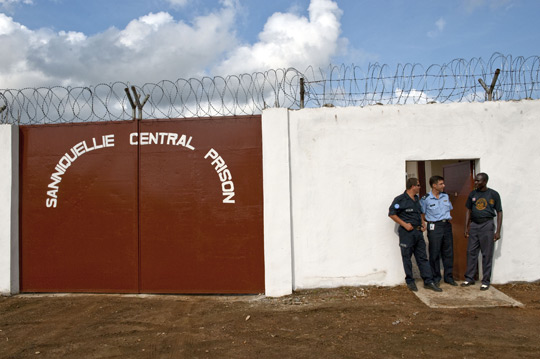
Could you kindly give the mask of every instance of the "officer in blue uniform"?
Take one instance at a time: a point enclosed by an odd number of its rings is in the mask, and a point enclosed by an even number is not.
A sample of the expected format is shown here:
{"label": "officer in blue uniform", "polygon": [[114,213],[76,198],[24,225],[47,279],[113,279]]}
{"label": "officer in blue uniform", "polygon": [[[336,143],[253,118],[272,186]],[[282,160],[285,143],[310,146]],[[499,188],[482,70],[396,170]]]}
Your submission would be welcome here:
{"label": "officer in blue uniform", "polygon": [[444,273],[444,282],[456,287],[457,285],[453,278],[453,238],[450,212],[453,208],[448,195],[444,191],[445,186],[443,177],[437,175],[431,177],[429,181],[431,191],[422,197],[420,201],[423,219],[427,222],[427,232],[429,243],[429,261],[435,283],[438,287],[442,278],[440,264],[442,258]]}
{"label": "officer in blue uniform", "polygon": [[405,278],[408,288],[413,291],[418,290],[413,277],[411,257],[414,254],[421,276],[424,281],[424,288],[440,292],[443,290],[436,286],[433,280],[431,270],[427,259],[426,246],[423,235],[425,229],[422,225],[421,210],[418,194],[420,190],[420,185],[417,178],[411,178],[407,180],[405,193],[395,197],[389,209],[389,217],[399,225],[398,233],[399,235],[399,242],[404,269],[406,276]]}

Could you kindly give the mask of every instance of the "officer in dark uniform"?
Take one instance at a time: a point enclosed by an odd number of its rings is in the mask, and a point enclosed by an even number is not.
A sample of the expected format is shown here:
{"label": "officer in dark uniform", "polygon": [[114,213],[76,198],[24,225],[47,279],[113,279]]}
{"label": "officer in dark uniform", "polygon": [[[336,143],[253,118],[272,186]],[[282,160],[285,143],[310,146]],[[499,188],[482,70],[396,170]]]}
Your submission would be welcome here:
{"label": "officer in dark uniform", "polygon": [[439,292],[443,291],[433,283],[432,272],[427,259],[426,247],[423,234],[425,229],[422,225],[421,210],[418,194],[420,190],[420,185],[418,179],[414,178],[407,179],[405,192],[394,199],[389,209],[389,217],[399,225],[398,233],[404,270],[406,275],[405,279],[409,289],[413,291],[418,291],[413,277],[411,256],[414,254],[421,276],[424,281],[424,288]]}
{"label": "officer in dark uniform", "polygon": [[452,218],[450,212],[453,208],[448,195],[444,191],[445,186],[443,177],[436,175],[429,179],[431,191],[422,197],[420,201],[423,219],[427,222],[427,231],[429,243],[429,261],[433,274],[433,280],[438,287],[441,280],[441,273],[440,262],[442,258],[444,272],[444,281],[450,285],[457,286],[453,278],[453,239],[452,226],[450,222]]}
{"label": "officer in dark uniform", "polygon": [[[499,240],[503,217],[501,200],[498,192],[487,187],[487,183],[489,179],[488,175],[484,173],[479,173],[475,178],[474,182],[476,189],[470,193],[466,203],[467,210],[465,228],[465,237],[468,238],[467,259],[467,268],[465,276],[465,281],[460,285],[465,286],[469,286],[475,283],[474,278],[476,274],[479,251],[482,250],[482,266],[483,272],[482,283],[480,290],[489,290],[492,267],[492,263],[495,241]],[[497,217],[497,224],[495,229],[494,217]]]}

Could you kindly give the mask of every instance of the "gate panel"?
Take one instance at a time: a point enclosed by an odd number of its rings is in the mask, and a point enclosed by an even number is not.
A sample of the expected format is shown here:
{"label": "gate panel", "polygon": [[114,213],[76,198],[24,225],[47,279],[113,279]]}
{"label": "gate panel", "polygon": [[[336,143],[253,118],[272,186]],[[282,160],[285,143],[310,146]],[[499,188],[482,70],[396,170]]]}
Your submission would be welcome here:
{"label": "gate panel", "polygon": [[128,138],[130,133],[136,131],[136,124],[132,122],[110,123],[20,126],[21,144],[21,195],[20,199],[21,215],[21,292],[138,292],[137,186],[137,146],[129,146]]}
{"label": "gate panel", "polygon": [[140,190],[141,292],[210,293],[264,293],[264,263],[261,116],[243,117],[209,119],[142,121],[140,127]]}

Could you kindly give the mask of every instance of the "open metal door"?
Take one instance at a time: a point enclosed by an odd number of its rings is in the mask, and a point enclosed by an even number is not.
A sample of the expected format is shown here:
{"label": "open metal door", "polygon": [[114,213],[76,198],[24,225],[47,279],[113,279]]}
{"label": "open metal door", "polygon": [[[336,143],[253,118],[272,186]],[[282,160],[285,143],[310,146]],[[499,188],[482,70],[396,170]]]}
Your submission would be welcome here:
{"label": "open metal door", "polygon": [[453,206],[452,214],[452,226],[454,246],[454,260],[453,275],[455,280],[464,280],[467,264],[467,240],[464,236],[464,230],[466,210],[465,205],[468,196],[474,186],[474,161],[464,161],[449,165],[443,167],[443,175],[446,187],[444,191],[448,194]]}

